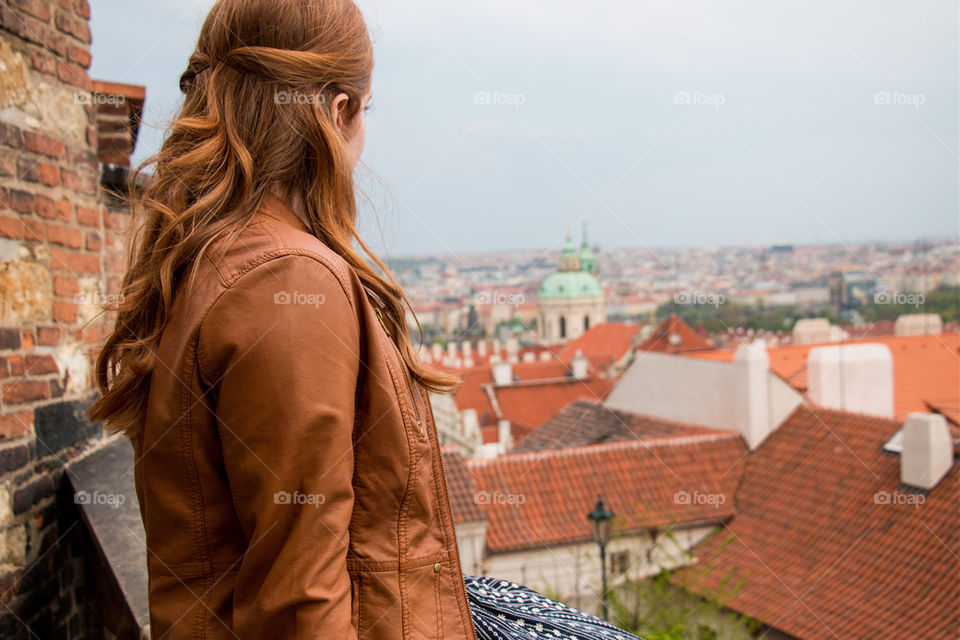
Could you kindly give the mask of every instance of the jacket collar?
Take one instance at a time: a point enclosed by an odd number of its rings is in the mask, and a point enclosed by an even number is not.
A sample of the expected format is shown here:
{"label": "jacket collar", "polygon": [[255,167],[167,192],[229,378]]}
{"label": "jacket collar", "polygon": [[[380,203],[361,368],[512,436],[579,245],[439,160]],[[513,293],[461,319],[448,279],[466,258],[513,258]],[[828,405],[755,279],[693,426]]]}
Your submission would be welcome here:
{"label": "jacket collar", "polygon": [[262,214],[284,222],[299,229],[309,232],[309,229],[303,220],[282,200],[273,194],[269,192],[259,210]]}

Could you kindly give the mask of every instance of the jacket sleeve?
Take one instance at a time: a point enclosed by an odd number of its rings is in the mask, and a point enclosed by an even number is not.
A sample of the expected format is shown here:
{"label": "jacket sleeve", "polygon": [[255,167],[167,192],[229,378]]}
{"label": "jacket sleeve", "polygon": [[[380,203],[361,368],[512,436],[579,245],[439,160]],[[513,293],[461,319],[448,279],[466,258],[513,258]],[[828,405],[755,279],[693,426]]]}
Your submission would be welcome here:
{"label": "jacket sleeve", "polygon": [[198,350],[201,375],[212,390],[224,464],[235,510],[247,539],[247,550],[239,562],[234,594],[233,631],[240,638],[356,638],[351,622],[351,582],[345,566],[353,501],[353,432],[356,387],[359,369],[359,333],[357,316],[340,282],[325,265],[310,256],[288,255],[270,260],[245,274],[222,294],[201,323]]}

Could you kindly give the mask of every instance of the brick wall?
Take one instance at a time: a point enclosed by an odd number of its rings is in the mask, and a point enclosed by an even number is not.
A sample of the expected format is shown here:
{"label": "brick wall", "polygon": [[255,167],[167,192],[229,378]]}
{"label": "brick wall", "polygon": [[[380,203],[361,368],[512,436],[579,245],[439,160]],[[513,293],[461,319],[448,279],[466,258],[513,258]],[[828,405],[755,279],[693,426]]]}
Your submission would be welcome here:
{"label": "brick wall", "polygon": [[[92,353],[103,338],[111,320],[100,313],[100,302],[118,287],[127,215],[101,191],[102,166],[98,157],[97,94],[90,94],[90,9],[87,0],[4,0],[0,7],[0,638],[97,638],[95,617],[83,597],[90,543],[70,493],[63,490],[67,463],[103,443],[101,427],[89,424],[81,417],[93,396]],[[110,150],[113,171],[125,160],[121,146]]]}

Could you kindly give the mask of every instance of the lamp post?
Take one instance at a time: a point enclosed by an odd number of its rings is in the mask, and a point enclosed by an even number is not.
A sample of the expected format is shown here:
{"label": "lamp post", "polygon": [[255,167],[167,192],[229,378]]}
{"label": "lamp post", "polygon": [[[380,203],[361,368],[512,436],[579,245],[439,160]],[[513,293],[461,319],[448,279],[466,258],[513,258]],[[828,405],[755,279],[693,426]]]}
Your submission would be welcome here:
{"label": "lamp post", "polygon": [[602,496],[598,496],[597,502],[593,511],[587,514],[587,518],[590,523],[594,537],[600,549],[602,591],[601,595],[602,609],[602,616],[604,620],[608,620],[607,586],[606,567],[606,546],[610,536],[610,528],[614,513],[606,508]]}

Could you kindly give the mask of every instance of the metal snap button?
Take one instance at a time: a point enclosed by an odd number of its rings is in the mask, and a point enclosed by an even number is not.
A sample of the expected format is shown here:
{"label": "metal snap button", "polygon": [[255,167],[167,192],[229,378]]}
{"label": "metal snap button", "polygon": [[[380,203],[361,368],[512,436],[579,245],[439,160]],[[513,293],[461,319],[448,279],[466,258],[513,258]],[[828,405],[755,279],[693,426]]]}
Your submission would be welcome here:
{"label": "metal snap button", "polygon": [[426,432],[425,428],[423,426],[419,427],[419,434],[421,438],[422,439],[426,438]]}
{"label": "metal snap button", "polygon": [[438,562],[434,564],[434,572],[439,574],[441,572],[442,568],[442,564]]}

